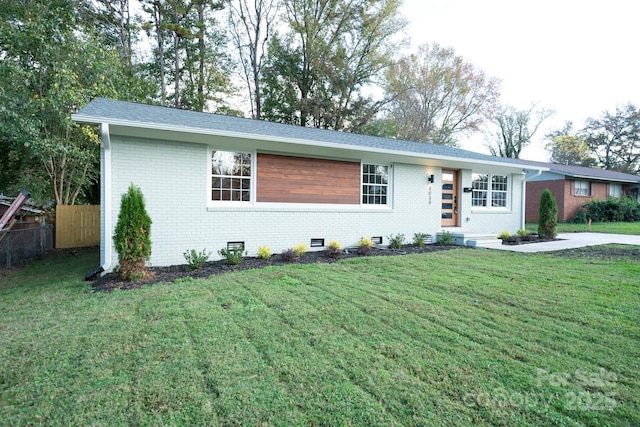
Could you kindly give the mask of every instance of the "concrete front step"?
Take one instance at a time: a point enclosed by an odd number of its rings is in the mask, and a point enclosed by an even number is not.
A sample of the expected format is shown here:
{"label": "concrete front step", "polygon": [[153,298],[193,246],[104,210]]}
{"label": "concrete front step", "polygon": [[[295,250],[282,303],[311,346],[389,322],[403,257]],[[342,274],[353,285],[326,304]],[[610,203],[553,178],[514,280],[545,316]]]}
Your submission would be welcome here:
{"label": "concrete front step", "polygon": [[487,240],[475,240],[471,239],[466,241],[465,246],[477,247],[501,246],[502,242],[500,239],[494,238],[495,239]]}

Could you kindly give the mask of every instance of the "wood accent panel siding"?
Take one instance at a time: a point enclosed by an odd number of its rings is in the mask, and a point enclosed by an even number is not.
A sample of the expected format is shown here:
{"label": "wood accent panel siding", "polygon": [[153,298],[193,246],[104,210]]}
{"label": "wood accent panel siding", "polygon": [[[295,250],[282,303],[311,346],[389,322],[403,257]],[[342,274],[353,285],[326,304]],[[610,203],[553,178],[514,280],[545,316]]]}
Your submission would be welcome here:
{"label": "wood accent panel siding", "polygon": [[304,203],[335,204],[360,204],[361,167],[360,163],[321,159],[295,157],[258,153],[257,158],[257,177],[256,198],[257,202]]}

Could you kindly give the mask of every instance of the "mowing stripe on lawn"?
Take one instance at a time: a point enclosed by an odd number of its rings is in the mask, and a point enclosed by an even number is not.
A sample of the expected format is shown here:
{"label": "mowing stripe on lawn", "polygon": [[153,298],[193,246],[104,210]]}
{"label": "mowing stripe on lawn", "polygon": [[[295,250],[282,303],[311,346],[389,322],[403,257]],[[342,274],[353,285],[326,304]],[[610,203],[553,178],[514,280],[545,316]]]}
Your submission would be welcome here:
{"label": "mowing stripe on lawn", "polygon": [[[347,298],[353,300],[353,299],[355,295],[352,291],[354,290],[352,288],[350,293],[349,291],[346,296],[343,297]],[[583,363],[581,364],[577,364],[578,366],[582,366],[585,364]],[[383,314],[379,317],[385,318],[384,314]]]}
{"label": "mowing stripe on lawn", "polygon": [[[282,320],[300,332],[314,349],[321,351],[334,366],[344,371],[351,380],[381,401],[390,412],[404,423],[410,423],[419,420],[426,422],[438,420],[438,409],[444,402],[440,399],[432,383],[424,383],[391,354],[390,347],[385,343],[394,340],[389,337],[382,342],[379,334],[356,334],[349,326],[354,323],[363,326],[361,321],[370,322],[371,318],[348,319],[335,325],[334,312],[342,309],[323,295],[311,295],[309,286],[288,275],[271,279],[267,287],[252,286],[250,291],[281,317],[290,304],[296,307],[295,315]],[[470,422],[469,418],[457,417],[450,422]],[[405,345],[412,345],[403,336]],[[311,300],[319,304],[310,304]],[[391,335],[396,331],[388,331]]]}
{"label": "mowing stripe on lawn", "polygon": [[[259,300],[242,284],[238,282],[233,305],[228,309],[234,321],[278,377],[283,384],[287,386],[294,405],[304,411],[306,421],[321,424],[342,424],[348,421],[358,424],[397,424],[393,417],[385,411],[376,398],[349,380],[345,372],[334,367],[331,361],[320,355],[307,341],[303,333],[286,322],[273,310]],[[234,284],[235,275],[228,275],[228,284]]]}
{"label": "mowing stripe on lawn", "polygon": [[[364,337],[371,337],[370,340],[382,334],[375,332],[375,328],[380,328],[384,336],[389,336],[391,331],[382,324],[377,324],[375,320],[373,322],[369,322],[370,317],[366,313],[357,315],[355,319],[350,319],[348,315],[343,313],[360,313],[360,310],[356,309],[344,300],[328,298],[320,293],[317,298],[308,298],[308,300],[317,301],[326,301],[326,310],[331,316],[340,321],[339,323],[351,326],[348,332],[352,335],[358,335]],[[429,362],[426,367],[422,366],[417,369],[413,369],[414,373],[420,373],[424,379],[433,387],[440,391],[452,386],[445,383],[452,380],[451,376],[446,376],[439,381],[437,379],[443,377],[437,373],[445,371],[444,367],[445,363],[440,367],[434,367]],[[406,342],[406,338],[402,337],[398,343],[398,347],[393,347],[393,340],[388,339],[385,341],[390,343],[386,349],[396,352],[402,353],[402,342]],[[462,402],[462,397],[455,390],[459,388],[453,386],[453,401]],[[467,386],[471,377],[468,371],[464,380]],[[398,362],[406,363],[406,360],[402,360],[402,356],[397,357]],[[314,289],[316,286],[307,286],[302,289]],[[448,405],[436,405],[441,409]],[[275,290],[271,289],[267,291],[270,295]],[[451,403],[450,401],[447,410],[451,410]],[[299,279],[287,277],[290,281]],[[421,360],[422,364],[425,364],[425,360]],[[372,324],[367,328],[368,323]],[[432,358],[428,361],[432,362]]]}
{"label": "mowing stripe on lawn", "polygon": [[[521,325],[523,318],[515,319],[508,315],[501,314],[501,305],[491,302],[487,302],[485,298],[491,298],[496,294],[486,295],[480,295],[481,289],[486,287],[484,283],[477,283],[473,289],[479,289],[473,298],[469,298],[469,290],[465,293],[459,286],[451,285],[449,290],[447,285],[438,285],[436,290],[443,291],[434,296],[434,290],[431,282],[422,287],[407,286],[393,279],[389,279],[384,283],[367,285],[370,290],[378,290],[385,295],[380,297],[387,301],[393,301],[399,307],[412,310],[421,316],[438,323],[438,317],[432,315],[426,316],[422,313],[432,313],[447,307],[446,324],[439,324],[461,334],[469,336],[466,332],[469,318],[474,318],[474,325],[473,336],[478,335],[488,340],[481,344],[500,345],[508,349],[513,345],[509,341],[514,332],[524,332],[532,327],[532,325]],[[576,340],[572,343],[575,349],[573,356],[580,359],[583,352],[581,346],[585,344],[579,336],[575,336],[567,331],[571,325],[565,323],[576,323],[564,321],[565,316],[546,316],[554,320],[553,329],[545,329],[540,320],[546,320],[537,314],[531,318],[536,328],[541,328],[550,339],[547,343],[548,350],[554,350],[555,344],[571,338]],[[608,355],[613,347],[619,344],[618,340],[620,337],[616,335],[602,337],[599,343],[587,342],[588,347],[598,346],[604,355]],[[449,302],[443,299],[443,295],[450,294],[456,289],[456,298]],[[592,327],[593,322],[577,322],[582,326]],[[367,294],[379,297],[376,292],[365,290]],[[410,272],[405,278],[405,283],[410,283]],[[425,306],[425,301],[439,301]],[[471,305],[460,304],[461,300],[466,303],[471,302]],[[489,304],[498,310],[489,310]],[[407,295],[411,295],[414,299],[408,299]],[[451,313],[458,313],[454,318]],[[480,313],[473,313],[477,309]],[[479,329],[479,325],[484,327]]]}
{"label": "mowing stripe on lawn", "polygon": [[207,286],[207,293],[196,298],[187,299],[182,302],[185,312],[184,320],[190,332],[190,336],[199,350],[199,362],[211,400],[212,409],[227,423],[242,423],[248,420],[271,424],[275,423],[280,419],[303,420],[304,416],[295,406],[291,405],[292,398],[289,394],[286,385],[281,382],[263,356],[245,336],[244,331],[239,327],[230,311],[244,295],[236,289],[212,289]]}

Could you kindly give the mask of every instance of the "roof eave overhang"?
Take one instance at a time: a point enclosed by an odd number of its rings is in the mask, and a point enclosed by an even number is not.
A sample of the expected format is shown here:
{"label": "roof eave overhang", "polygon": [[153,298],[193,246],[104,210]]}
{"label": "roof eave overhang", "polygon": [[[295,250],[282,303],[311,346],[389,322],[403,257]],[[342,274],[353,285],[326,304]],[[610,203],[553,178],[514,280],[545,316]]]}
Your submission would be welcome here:
{"label": "roof eave overhang", "polygon": [[281,143],[302,146],[312,146],[347,151],[354,151],[396,156],[435,160],[464,164],[478,164],[510,169],[541,171],[546,171],[550,168],[520,164],[513,164],[487,160],[471,159],[460,157],[395,150],[336,143],[324,141],[302,139],[242,132],[198,128],[185,126],[167,125],[157,123],[141,122],[78,114],[74,114],[70,117],[76,122],[98,124],[108,124],[112,126],[117,126],[170,132],[189,133],[222,137],[248,139]]}
{"label": "roof eave overhang", "polygon": [[587,175],[573,174],[562,172],[555,171],[551,170],[553,172],[567,176],[567,177],[587,180],[598,181],[616,182],[625,183],[638,184],[640,183],[640,179],[636,180],[630,180],[613,178],[597,177]]}

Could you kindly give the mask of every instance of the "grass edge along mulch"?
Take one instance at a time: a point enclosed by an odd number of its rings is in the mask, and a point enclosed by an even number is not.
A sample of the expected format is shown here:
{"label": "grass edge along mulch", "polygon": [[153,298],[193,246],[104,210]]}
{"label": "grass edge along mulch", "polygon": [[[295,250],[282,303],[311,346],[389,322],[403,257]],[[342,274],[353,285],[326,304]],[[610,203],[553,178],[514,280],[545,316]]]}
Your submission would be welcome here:
{"label": "grass edge along mulch", "polygon": [[280,254],[274,254],[266,259],[254,257],[244,257],[241,263],[237,265],[229,265],[225,259],[206,262],[201,268],[194,270],[189,269],[188,265],[184,264],[162,267],[148,267],[146,275],[141,280],[134,282],[120,281],[114,273],[108,273],[91,282],[92,288],[98,292],[109,292],[115,289],[126,290],[162,283],[168,284],[178,280],[206,278],[222,274],[264,268],[274,266],[297,265],[297,264],[334,263],[340,260],[369,257],[386,256],[396,256],[410,254],[430,253],[457,248],[472,249],[467,247],[440,245],[434,244],[420,247],[405,245],[402,249],[396,250],[385,247],[374,247],[368,255],[360,255],[355,248],[350,248],[338,258],[332,258],[326,255],[324,251],[309,251],[294,261],[286,261]]}

